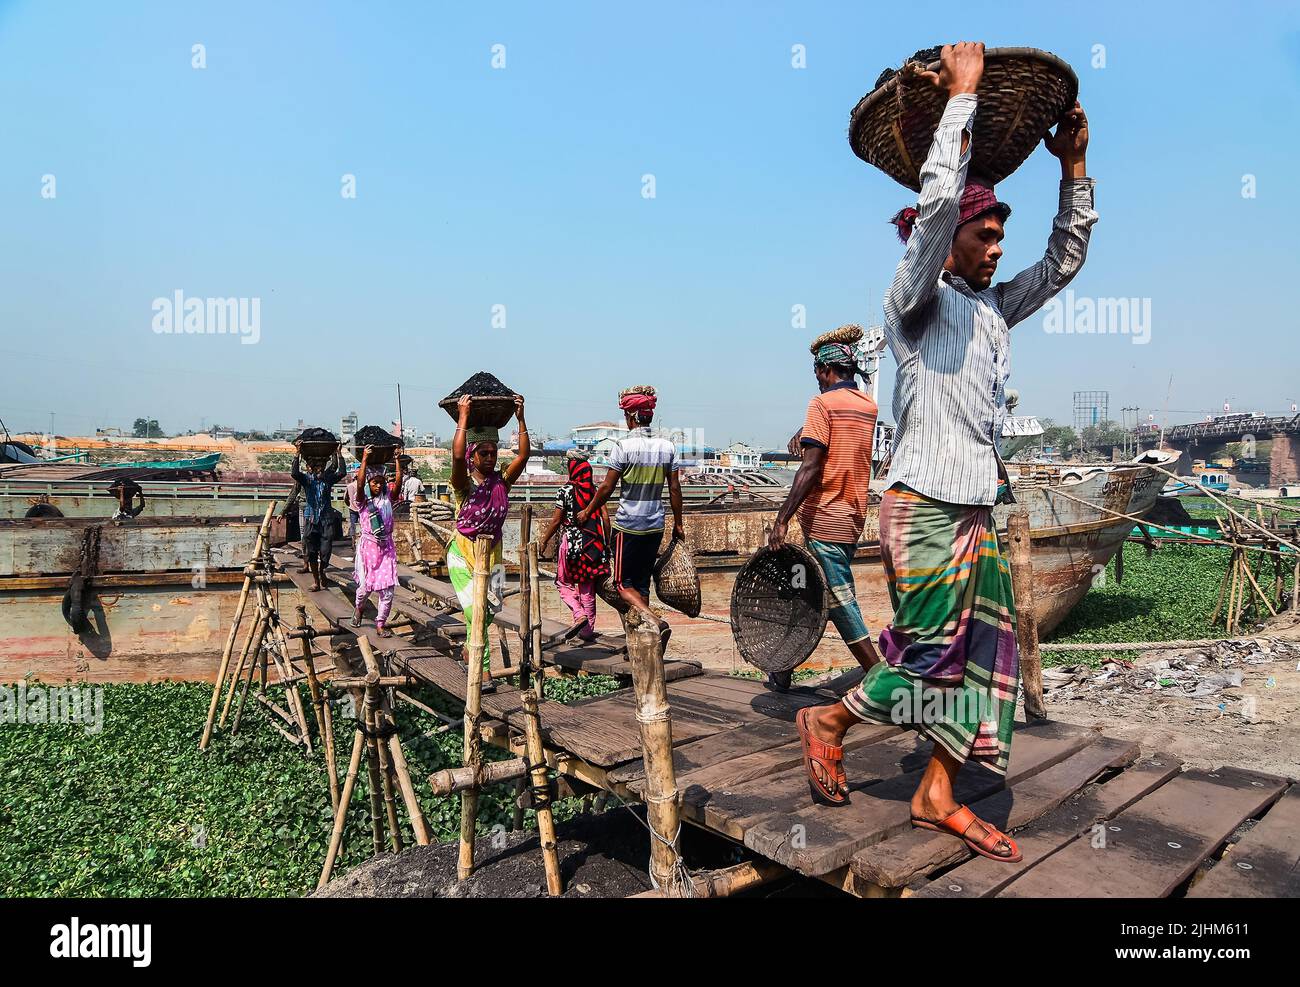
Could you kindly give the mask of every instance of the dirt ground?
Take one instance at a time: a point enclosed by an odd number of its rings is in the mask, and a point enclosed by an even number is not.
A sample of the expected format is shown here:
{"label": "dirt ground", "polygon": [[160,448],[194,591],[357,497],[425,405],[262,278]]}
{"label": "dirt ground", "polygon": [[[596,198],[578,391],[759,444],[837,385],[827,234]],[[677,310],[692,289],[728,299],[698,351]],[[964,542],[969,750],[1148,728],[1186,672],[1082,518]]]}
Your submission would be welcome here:
{"label": "dirt ground", "polygon": [[1230,765],[1300,779],[1300,615],[1284,613],[1264,627],[1258,636],[1217,648],[1149,652],[1140,657],[1131,673],[1118,668],[1085,671],[1086,680],[1048,689],[1045,698],[1048,716],[1072,723],[1101,726],[1107,735],[1137,740],[1147,752],[1164,752],[1179,757],[1188,767],[1209,768]]}

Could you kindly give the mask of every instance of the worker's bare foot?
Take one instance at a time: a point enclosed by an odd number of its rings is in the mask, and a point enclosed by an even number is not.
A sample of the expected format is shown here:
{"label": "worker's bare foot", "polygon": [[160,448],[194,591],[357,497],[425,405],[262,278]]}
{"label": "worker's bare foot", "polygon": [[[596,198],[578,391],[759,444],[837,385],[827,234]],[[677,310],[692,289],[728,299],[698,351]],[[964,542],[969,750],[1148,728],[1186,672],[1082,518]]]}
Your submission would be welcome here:
{"label": "worker's bare foot", "polygon": [[314,592],[320,592],[323,588],[320,577],[317,575],[314,579],[312,590]]}

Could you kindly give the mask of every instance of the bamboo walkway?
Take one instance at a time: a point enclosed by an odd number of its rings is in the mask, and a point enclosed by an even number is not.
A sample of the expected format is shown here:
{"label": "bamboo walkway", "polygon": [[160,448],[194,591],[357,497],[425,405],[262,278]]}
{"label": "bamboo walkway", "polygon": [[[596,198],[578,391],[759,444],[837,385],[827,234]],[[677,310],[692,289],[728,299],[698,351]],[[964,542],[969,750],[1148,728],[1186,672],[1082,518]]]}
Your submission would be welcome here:
{"label": "bamboo walkway", "polygon": [[[860,725],[848,735],[844,766],[852,787],[849,806],[830,808],[811,804],[793,719],[800,708],[837,700],[861,673],[779,694],[752,680],[704,672],[694,663],[665,661],[673,764],[683,819],[749,850],[749,886],[795,872],[863,897],[1032,897],[1300,896],[1300,791],[1286,779],[1237,768],[1186,771],[1176,758],[1160,754],[1142,756],[1136,743],[1106,737],[1096,730],[1046,720],[1018,726],[1006,780],[971,765],[960,772],[957,796],[982,817],[1014,833],[1026,859],[1013,865],[973,857],[954,837],[912,829],[908,803],[929,755],[929,743],[894,727]],[[457,701],[466,702],[466,669],[456,658],[466,634],[449,583],[401,566],[394,610],[411,621],[398,632],[416,637],[378,638],[370,621],[351,629],[351,572],[339,566],[330,571],[335,586],[314,594],[295,550],[279,549],[273,558],[330,626],[336,640],[360,637],[387,662],[386,675],[406,676]],[[634,690],[629,688],[569,705],[543,699],[538,706],[547,762],[571,791],[605,790],[630,803],[647,800],[647,784]],[[631,675],[621,636],[584,647],[564,639],[567,627],[543,620],[543,660],[563,670]],[[505,681],[481,697],[483,740],[519,755],[524,751],[525,708],[520,690]],[[348,648],[333,648],[338,676],[361,673]],[[519,610],[508,605],[495,618],[499,627],[518,631]]]}

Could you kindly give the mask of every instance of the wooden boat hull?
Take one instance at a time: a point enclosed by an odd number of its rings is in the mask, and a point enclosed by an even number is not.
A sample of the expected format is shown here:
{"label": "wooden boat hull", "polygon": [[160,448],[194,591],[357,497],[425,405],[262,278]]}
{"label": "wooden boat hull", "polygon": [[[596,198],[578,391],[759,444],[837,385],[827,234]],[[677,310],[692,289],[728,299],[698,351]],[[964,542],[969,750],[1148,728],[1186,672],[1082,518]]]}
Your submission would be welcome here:
{"label": "wooden boat hull", "polygon": [[[87,519],[0,520],[0,681],[13,682],[30,675],[45,681],[82,680],[102,682],[168,679],[212,679],[242,588],[244,564],[251,559],[261,516],[233,518],[136,519],[120,524]],[[99,567],[84,597],[90,628],[78,634],[63,618],[62,605],[72,574],[79,564],[84,533],[97,525],[100,531]],[[277,519],[272,528],[272,543],[283,541],[285,524]],[[291,585],[281,602],[288,608],[298,601]]]}

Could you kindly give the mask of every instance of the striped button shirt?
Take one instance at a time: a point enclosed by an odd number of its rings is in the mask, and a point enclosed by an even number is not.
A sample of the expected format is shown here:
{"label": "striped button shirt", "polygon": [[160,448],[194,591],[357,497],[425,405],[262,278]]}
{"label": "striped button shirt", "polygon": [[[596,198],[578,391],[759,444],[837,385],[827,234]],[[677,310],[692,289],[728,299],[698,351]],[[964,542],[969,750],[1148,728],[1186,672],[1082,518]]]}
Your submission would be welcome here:
{"label": "striped button shirt", "polygon": [[1030,316],[1071,281],[1083,265],[1091,229],[1098,217],[1093,208],[1093,178],[1061,181],[1059,206],[1044,258],[1012,278],[976,293],[962,279],[942,270],[955,234],[971,151],[961,152],[962,132],[972,129],[977,98],[971,93],[950,97],[923,168],[917,219],[885,301],[885,333],[898,368],[892,410],[897,423],[887,484],[904,484],[928,497],[961,505],[993,505],[1003,468],[997,448],[1005,413],[1005,385],[1010,372],[1010,327]]}
{"label": "striped button shirt", "polygon": [[608,458],[608,466],[620,474],[620,500],[612,525],[617,530],[635,533],[659,532],[663,530],[665,518],[663,492],[668,473],[681,468],[675,445],[663,437],[653,435],[647,426],[633,430],[615,446]]}

